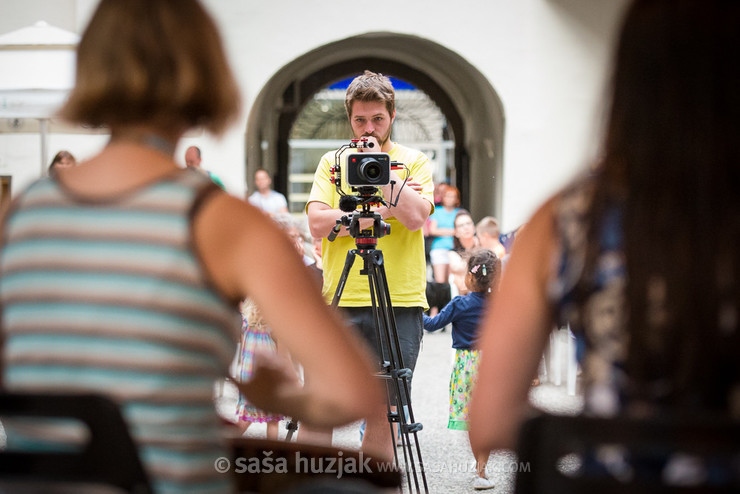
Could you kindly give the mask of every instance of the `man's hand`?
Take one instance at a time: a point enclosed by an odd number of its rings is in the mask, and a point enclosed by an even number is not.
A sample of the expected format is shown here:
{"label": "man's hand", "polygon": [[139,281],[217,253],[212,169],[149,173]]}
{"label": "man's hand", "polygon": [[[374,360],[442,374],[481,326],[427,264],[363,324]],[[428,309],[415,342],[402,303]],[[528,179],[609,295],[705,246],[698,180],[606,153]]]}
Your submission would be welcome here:
{"label": "man's hand", "polygon": [[[391,170],[390,177],[391,182],[393,185],[393,192],[396,196],[401,190],[401,186],[404,182],[393,169]],[[418,194],[422,193],[423,188],[422,184],[414,180],[412,176],[409,176],[403,188],[408,188],[414,191]],[[387,201],[395,201],[397,197],[390,197],[391,191],[391,186],[390,185],[382,187],[382,189]]]}
{"label": "man's hand", "polygon": [[[360,139],[367,139],[367,146],[359,147],[357,148],[359,152],[375,153],[382,152],[381,147],[376,137],[372,136],[364,136]],[[372,147],[369,146],[370,143],[372,143]]]}
{"label": "man's hand", "polygon": [[421,183],[414,181],[413,177],[409,176],[405,186],[410,188],[418,193],[422,193],[423,187]]}
{"label": "man's hand", "polygon": [[392,216],[390,209],[386,206],[381,205],[374,208],[373,207],[373,212],[380,214],[382,220],[386,220]]}
{"label": "man's hand", "polygon": [[395,171],[391,170],[391,183],[395,182],[395,186],[388,185],[381,187],[384,197],[391,207],[390,214],[411,231],[415,231],[423,227],[431,211],[431,203],[422,197],[420,193],[423,187],[411,177],[403,188],[400,187],[403,182]]}

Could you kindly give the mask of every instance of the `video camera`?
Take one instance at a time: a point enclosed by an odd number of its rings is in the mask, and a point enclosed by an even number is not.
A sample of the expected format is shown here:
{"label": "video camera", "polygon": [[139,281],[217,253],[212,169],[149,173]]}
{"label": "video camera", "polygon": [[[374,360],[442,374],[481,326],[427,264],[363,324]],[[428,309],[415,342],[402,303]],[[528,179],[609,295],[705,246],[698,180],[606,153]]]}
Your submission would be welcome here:
{"label": "video camera", "polygon": [[[356,197],[356,200],[345,199],[345,203],[354,202],[355,204],[347,209],[340,208],[347,212],[351,212],[359,205],[366,202],[384,204],[379,188],[391,184],[391,170],[403,168],[402,164],[391,161],[389,154],[384,152],[376,153],[353,153],[349,155],[343,167],[341,161],[342,154],[348,149],[355,148],[361,149],[374,147],[374,143],[365,138],[351,140],[349,144],[341,146],[335,153],[335,165],[330,169],[331,175],[331,181],[336,187],[337,191],[341,197]],[[346,177],[346,183],[357,196],[350,195],[342,187],[342,177]]]}
{"label": "video camera", "polygon": [[[352,139],[350,143],[342,146],[336,151],[334,166],[330,168],[331,177],[330,181],[334,184],[339,195],[339,209],[352,215],[346,215],[341,218],[328,237],[330,241],[334,239],[342,226],[348,226],[350,235],[356,239],[375,240],[391,232],[389,225],[382,221],[379,215],[371,210],[371,206],[375,205],[396,206],[400,192],[408,179],[404,180],[399,189],[394,203],[389,196],[387,203],[381,194],[380,187],[391,185],[391,197],[395,183],[391,178],[391,170],[405,168],[401,163],[391,162],[389,153],[353,153],[348,156],[345,168],[341,164],[341,154],[349,148],[371,148],[375,145],[366,138],[360,139]],[[374,226],[366,232],[360,229],[359,222],[360,218],[374,218]],[[346,183],[354,194],[348,194],[342,187],[342,176],[346,176]],[[357,211],[357,207],[361,207],[361,211]]]}
{"label": "video camera", "polygon": [[349,156],[347,160],[347,184],[353,187],[375,187],[388,185],[390,182],[390,175],[391,165],[390,156],[386,153],[354,153]]}

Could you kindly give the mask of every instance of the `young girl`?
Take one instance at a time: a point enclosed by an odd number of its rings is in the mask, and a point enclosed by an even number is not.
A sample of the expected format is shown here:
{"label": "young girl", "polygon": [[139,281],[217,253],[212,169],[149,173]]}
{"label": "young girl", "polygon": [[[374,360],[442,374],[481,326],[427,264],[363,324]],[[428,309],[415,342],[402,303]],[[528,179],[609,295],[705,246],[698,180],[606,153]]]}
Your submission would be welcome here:
{"label": "young girl", "polygon": [[[272,339],[269,328],[265,324],[257,306],[252,302],[248,300],[242,304],[242,333],[239,348],[237,365],[238,365],[237,377],[240,382],[246,382],[252,377],[254,357],[256,352],[277,352],[276,342]],[[267,423],[266,438],[271,439],[278,439],[279,423],[283,416],[265,412],[257,408],[248,402],[244,395],[240,393],[237,403],[236,416],[239,428],[241,434],[245,433],[252,423]]]}
{"label": "young girl", "polygon": [[[500,270],[501,262],[493,252],[487,249],[480,248],[472,251],[468,257],[465,283],[469,291],[466,295],[457,296],[441,310],[437,316],[431,317],[424,315],[424,328],[428,331],[435,331],[452,322],[452,345],[456,350],[455,361],[450,380],[450,403],[448,429],[467,430],[468,414],[468,404],[477,375],[479,352],[475,347],[478,334],[478,325],[488,298],[488,293],[494,289]],[[486,454],[476,457],[476,470],[478,475],[473,484],[474,489],[489,489],[494,487],[493,483],[486,477],[485,468],[488,458]]]}

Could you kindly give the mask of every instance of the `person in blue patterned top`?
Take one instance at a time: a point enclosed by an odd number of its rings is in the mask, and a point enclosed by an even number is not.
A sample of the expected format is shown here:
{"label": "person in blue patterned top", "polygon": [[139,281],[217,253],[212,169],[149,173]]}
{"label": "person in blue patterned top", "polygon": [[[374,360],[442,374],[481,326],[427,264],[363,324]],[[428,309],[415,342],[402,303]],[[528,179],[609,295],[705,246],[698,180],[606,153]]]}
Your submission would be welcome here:
{"label": "person in blue patterned top", "polygon": [[662,417],[674,414],[710,414],[740,420],[740,199],[740,96],[740,2],[729,0],[635,0],[628,9],[617,46],[608,121],[598,164],[548,201],[535,214],[515,240],[499,293],[483,323],[481,370],[471,409],[471,441],[474,451],[513,447],[526,409],[529,386],[553,324],[569,323],[576,337],[584,378],[584,413],[599,416]]}

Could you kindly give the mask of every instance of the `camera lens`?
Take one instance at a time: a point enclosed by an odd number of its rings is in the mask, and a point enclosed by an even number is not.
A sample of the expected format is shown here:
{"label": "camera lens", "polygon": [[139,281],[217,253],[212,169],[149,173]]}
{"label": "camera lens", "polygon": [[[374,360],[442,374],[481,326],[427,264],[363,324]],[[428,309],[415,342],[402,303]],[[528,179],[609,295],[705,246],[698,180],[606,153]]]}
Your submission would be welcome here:
{"label": "camera lens", "polygon": [[382,174],[382,168],[377,160],[373,159],[365,159],[361,164],[358,171],[358,175],[362,178],[369,182],[375,182],[379,179]]}
{"label": "camera lens", "polygon": [[356,153],[349,156],[347,162],[347,184],[354,187],[378,187],[390,184],[390,171],[391,169],[389,155],[385,153],[372,154],[368,153]]}

